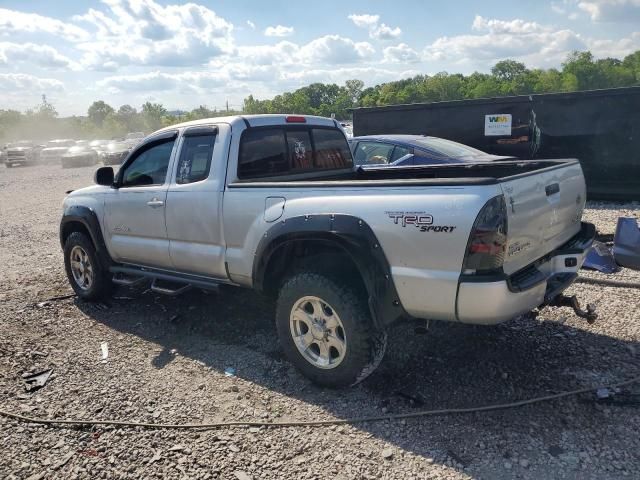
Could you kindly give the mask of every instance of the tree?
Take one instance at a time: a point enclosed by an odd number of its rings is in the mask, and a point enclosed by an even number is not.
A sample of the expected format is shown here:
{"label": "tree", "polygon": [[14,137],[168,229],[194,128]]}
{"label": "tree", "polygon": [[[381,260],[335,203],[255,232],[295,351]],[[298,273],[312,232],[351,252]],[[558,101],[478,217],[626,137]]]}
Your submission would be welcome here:
{"label": "tree", "polygon": [[494,65],[491,70],[492,75],[502,82],[511,82],[524,74],[528,71],[524,63],[509,59],[498,62]]}
{"label": "tree", "polygon": [[41,118],[41,119],[50,120],[54,119],[58,117],[58,113],[55,108],[52,104],[48,102],[45,94],[42,95],[42,103],[35,107],[35,110],[29,112],[31,113]]}
{"label": "tree", "polygon": [[91,122],[98,127],[102,127],[103,123],[107,116],[114,113],[114,109],[103,101],[99,100],[92,103],[88,110],[88,116]]}
{"label": "tree", "polygon": [[360,98],[362,94],[364,86],[364,82],[362,80],[355,79],[351,80],[347,80],[345,83],[345,87],[349,98],[352,104],[356,105]]}
{"label": "tree", "polygon": [[137,110],[133,107],[127,104],[120,106],[117,112],[116,117],[116,121],[123,125],[127,131],[134,131],[140,129],[139,124],[139,118]]}
{"label": "tree", "polygon": [[146,102],[142,107],[142,115],[146,124],[148,129],[153,131],[159,129],[162,125],[162,121],[163,117],[167,115],[167,111],[165,107],[161,104],[157,103]]}

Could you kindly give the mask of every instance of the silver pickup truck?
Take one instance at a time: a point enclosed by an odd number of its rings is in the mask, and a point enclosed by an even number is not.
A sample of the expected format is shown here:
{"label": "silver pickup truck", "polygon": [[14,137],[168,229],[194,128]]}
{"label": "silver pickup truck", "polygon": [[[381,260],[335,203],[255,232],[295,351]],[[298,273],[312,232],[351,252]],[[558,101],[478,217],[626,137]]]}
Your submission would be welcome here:
{"label": "silver pickup truck", "polygon": [[189,288],[214,288],[222,284],[253,288],[277,299],[276,324],[282,347],[293,364],[312,380],[327,387],[355,384],[371,373],[383,358],[389,326],[401,319],[428,319],[477,324],[496,324],[556,301],[574,280],[596,232],[592,225],[580,222],[586,198],[583,174],[577,160],[511,161],[361,170],[355,168],[343,129],[332,119],[307,116],[265,115],[207,119],[170,126],[150,135],[130,153],[116,174],[110,166],[96,170],[96,185],[71,192],[64,200],[60,234],[67,276],[78,297],[91,301],[108,295],[114,283],[128,285],[149,280],[157,293],[177,294]]}

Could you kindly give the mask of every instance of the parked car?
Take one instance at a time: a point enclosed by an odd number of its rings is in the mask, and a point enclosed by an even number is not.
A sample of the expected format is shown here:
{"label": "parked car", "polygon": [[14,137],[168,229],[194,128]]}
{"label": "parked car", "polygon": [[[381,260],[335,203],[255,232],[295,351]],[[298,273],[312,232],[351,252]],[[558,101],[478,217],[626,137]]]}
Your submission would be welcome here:
{"label": "parked car", "polygon": [[93,140],[88,143],[89,147],[98,153],[98,155],[105,150],[107,146],[111,141],[107,140]]}
{"label": "parked car", "polygon": [[5,164],[7,168],[11,168],[19,164],[24,166],[29,165],[34,165],[39,161],[40,153],[43,147],[29,140],[24,140],[16,142],[7,145],[6,150]]}
{"label": "parked car", "polygon": [[86,144],[84,145],[77,145],[69,148],[67,152],[61,157],[62,168],[67,168],[94,165],[98,163],[98,154]]}
{"label": "parked car", "polygon": [[6,153],[7,145],[9,144],[5,144],[0,147],[0,163],[5,163],[6,157]]}
{"label": "parked car", "polygon": [[401,318],[430,319],[483,325],[500,323],[539,307],[569,299],[561,294],[574,281],[595,235],[595,226],[580,222],[585,203],[585,182],[579,162],[573,159],[491,162],[397,168],[355,169],[344,131],[332,120],[313,116],[245,115],[198,120],[167,127],[149,136],[132,151],[116,175],[112,167],[101,167],[95,173],[96,186],[73,191],[64,199],[60,235],[68,281],[81,300],[97,300],[110,294],[113,284],[134,285],[150,279],[152,292],[176,295],[192,287],[211,289],[223,284],[252,288],[276,298],[276,331],[285,354],[300,371],[316,383],[332,387],[356,384],[373,371],[384,355],[388,330]]}
{"label": "parked car", "polygon": [[348,139],[353,138],[353,128],[352,124],[346,122],[342,122],[340,123]]}
{"label": "parked car", "polygon": [[437,137],[417,135],[372,135],[351,138],[349,141],[354,157],[355,164],[359,166],[376,165],[400,166],[480,162],[489,162],[499,160],[514,159],[514,157],[507,157],[492,155],[456,142]]}
{"label": "parked car", "polygon": [[123,141],[128,144],[132,148],[139,144],[144,138],[145,137],[144,132],[131,132],[126,135]]}
{"label": "parked car", "polygon": [[56,139],[48,142],[42,150],[40,154],[40,163],[55,164],[60,162],[62,157],[67,151],[71,147],[75,145],[75,141],[71,139]]}
{"label": "parked car", "polygon": [[124,160],[130,152],[131,148],[128,143],[120,142],[110,142],[100,153],[100,158],[104,165],[120,165]]}

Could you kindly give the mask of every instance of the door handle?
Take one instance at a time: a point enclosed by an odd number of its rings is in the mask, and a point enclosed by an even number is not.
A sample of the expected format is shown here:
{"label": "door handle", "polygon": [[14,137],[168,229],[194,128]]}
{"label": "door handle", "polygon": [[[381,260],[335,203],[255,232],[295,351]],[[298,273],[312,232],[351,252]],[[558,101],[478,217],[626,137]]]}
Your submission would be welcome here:
{"label": "door handle", "polygon": [[549,196],[553,195],[560,192],[560,187],[559,183],[552,183],[554,184],[547,185],[545,188],[546,195]]}
{"label": "door handle", "polygon": [[159,199],[155,197],[154,198],[147,202],[147,205],[153,208],[164,206],[164,201]]}

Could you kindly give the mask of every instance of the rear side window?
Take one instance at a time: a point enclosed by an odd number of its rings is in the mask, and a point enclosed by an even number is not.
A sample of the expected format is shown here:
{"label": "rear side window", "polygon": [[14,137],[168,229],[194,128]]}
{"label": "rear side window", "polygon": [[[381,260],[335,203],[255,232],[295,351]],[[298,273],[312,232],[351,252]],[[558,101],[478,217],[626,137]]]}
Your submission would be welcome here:
{"label": "rear side window", "polygon": [[322,169],[333,169],[350,168],[353,164],[351,153],[345,137],[338,129],[325,129],[313,128],[312,131],[315,147],[316,161],[315,167]]}
{"label": "rear side window", "polygon": [[181,184],[186,184],[201,181],[207,178],[209,174],[213,154],[215,139],[215,135],[203,135],[201,136],[188,136],[184,138],[177,171],[176,183]]}
{"label": "rear side window", "polygon": [[341,131],[333,128],[308,128],[297,126],[296,127],[250,128],[244,132],[241,139],[238,169],[238,176],[243,179],[291,174],[318,169],[332,169],[351,168],[353,164],[351,153],[347,142]]}
{"label": "rear side window", "polygon": [[250,129],[243,132],[240,148],[238,171],[239,177],[244,178],[250,178],[283,174],[287,173],[289,169],[289,163],[287,159],[287,148],[283,129],[279,128],[271,129]]}

